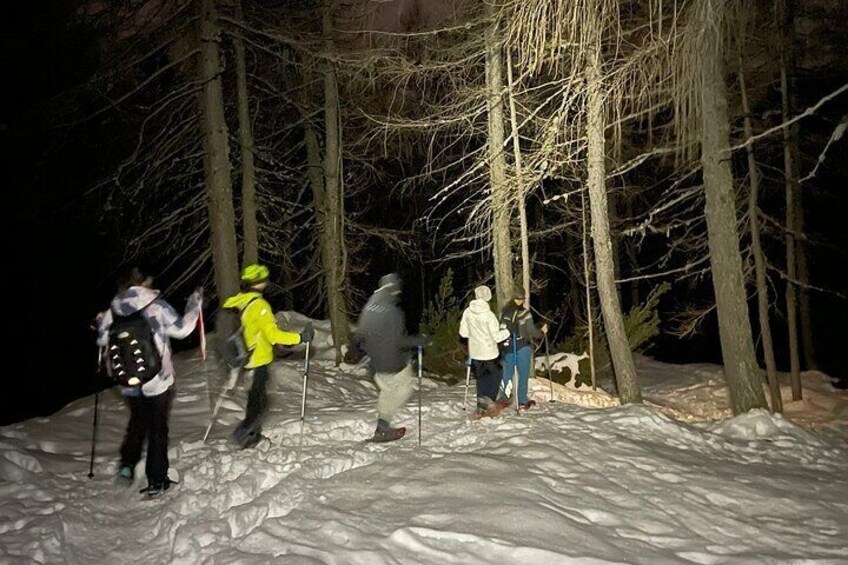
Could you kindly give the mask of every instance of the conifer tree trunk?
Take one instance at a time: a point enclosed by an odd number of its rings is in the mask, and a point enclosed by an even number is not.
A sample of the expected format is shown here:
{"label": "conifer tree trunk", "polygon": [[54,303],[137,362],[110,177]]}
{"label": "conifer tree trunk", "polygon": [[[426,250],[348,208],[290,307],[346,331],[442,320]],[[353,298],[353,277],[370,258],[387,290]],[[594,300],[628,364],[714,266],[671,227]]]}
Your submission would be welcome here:
{"label": "conifer tree trunk", "polygon": [[489,174],[491,189],[492,222],[491,227],[496,294],[499,308],[503,308],[509,301],[513,286],[512,258],[510,228],[510,213],[506,169],[503,97],[503,64],[499,7],[493,0],[485,2],[486,16],[492,20],[486,35],[486,68],[488,135]]}
{"label": "conifer tree trunk", "polygon": [[[807,370],[817,369],[811,317],[811,309],[809,287],[809,269],[807,259],[806,245],[804,239],[798,239],[796,243],[796,248],[798,267],[798,279],[801,286],[799,307],[800,325],[804,366]],[[796,226],[799,234],[805,234],[803,195],[803,190],[799,188],[797,195],[797,213]],[[794,142],[797,148],[797,137]]]}
{"label": "conifer tree trunk", "polygon": [[[242,263],[246,265],[258,262],[258,231],[254,155],[254,142],[250,120],[246,65],[244,44],[240,38],[234,36],[233,41],[235,54],[237,85],[237,97],[241,162],[241,178],[242,184],[241,191],[243,239],[243,256]],[[243,22],[243,13],[241,0],[235,0],[236,19]]]}
{"label": "conifer tree trunk", "polygon": [[[331,323],[337,364],[342,361],[342,347],[350,342],[350,329],[347,314],[347,305],[344,293],[345,289],[346,251],[344,239],[344,210],[342,176],[342,149],[338,86],[335,68],[328,60],[325,64],[324,77],[325,151],[323,165],[324,180],[323,207],[323,216],[320,220],[322,235],[322,257],[329,315]],[[323,13],[324,45],[326,54],[333,53],[334,47],[332,36],[332,1],[326,1]]]}
{"label": "conifer tree trunk", "polygon": [[[758,314],[767,379],[769,385],[771,405],[771,411],[779,413],[783,411],[782,399],[775,361],[772,336],[770,328],[768,287],[766,275],[766,263],[761,243],[758,213],[759,174],[753,150],[753,143],[746,146],[750,183],[749,203],[748,210],[751,235],[751,241],[755,263],[757,297],[758,301]],[[753,134],[744,73],[744,65],[740,63],[740,71],[739,75],[741,96],[744,116],[744,129],[746,139],[751,139]]]}
{"label": "conifer tree trunk", "polygon": [[603,319],[621,403],[640,403],[642,399],[638,384],[635,365],[627,337],[615,282],[613,248],[609,220],[609,213],[606,189],[605,170],[604,98],[601,73],[599,44],[589,46],[590,54],[586,73],[588,93],[587,97],[588,113],[588,189],[591,212],[592,237],[595,256],[596,277]]}
{"label": "conifer tree trunk", "polygon": [[[797,279],[796,236],[797,230],[796,221],[799,215],[797,197],[798,188],[797,175],[797,166],[792,146],[794,126],[783,127],[784,170],[786,201],[786,271],[787,275],[785,299],[790,361],[790,381],[793,401],[802,400],[802,390],[800,376],[800,363],[797,314],[798,312],[796,283]],[[787,8],[787,0],[776,0],[776,17],[781,37],[780,48],[780,75],[782,107],[782,115],[784,122],[790,120],[792,110],[789,75],[792,62],[791,49],[793,14]]]}
{"label": "conifer tree trunk", "polygon": [[731,407],[734,414],[740,414],[754,408],[767,408],[756,361],[745,291],[742,263],[740,254],[733,180],[729,162],[729,121],[722,45],[725,39],[720,31],[721,14],[714,13],[718,6],[710,5],[703,11],[707,21],[701,22],[704,36],[701,47],[709,51],[700,53],[698,64],[701,114],[700,119],[701,155],[706,203],[705,210],[713,285],[715,294],[725,377],[728,385]]}
{"label": "conifer tree trunk", "polygon": [[596,390],[597,386],[596,371],[594,352],[594,316],[592,304],[591,281],[591,268],[589,259],[590,253],[588,241],[589,237],[589,230],[587,216],[586,212],[588,196],[588,186],[586,192],[582,194],[581,210],[582,228],[582,248],[586,311],[588,342],[588,349],[592,390]]}
{"label": "conifer tree trunk", "polygon": [[582,247],[582,242],[578,240],[570,233],[567,230],[564,235],[564,251],[568,272],[573,275],[569,280],[569,285],[566,306],[571,309],[573,322],[573,327],[577,326],[579,312],[583,309],[580,278],[582,273],[584,280],[588,283],[585,270],[582,264],[579,264],[575,250]]}
{"label": "conifer tree trunk", "polygon": [[[620,197],[615,191],[607,191],[608,220],[610,232],[614,273],[614,280],[618,280],[621,278],[622,248],[619,236],[614,232],[614,228],[619,221],[618,206]],[[616,291],[622,312],[624,312],[623,290],[620,285],[616,285]]]}
{"label": "conifer tree trunk", "polygon": [[518,124],[514,88],[514,82],[511,61],[507,56],[507,67],[510,115],[511,131],[516,177],[518,181],[517,189],[518,193],[517,206],[519,213],[519,219],[522,267],[522,281],[525,292],[525,308],[530,308],[531,283],[528,224],[526,209],[526,189],[524,181]]}
{"label": "conifer tree trunk", "polygon": [[236,293],[238,289],[238,267],[235,216],[232,197],[231,168],[229,159],[228,134],[224,113],[219,44],[220,36],[214,0],[201,0],[199,4],[201,32],[200,73],[201,90],[198,100],[200,111],[202,142],[204,153],[205,186],[208,208],[214,276],[218,296],[223,299]]}
{"label": "conifer tree trunk", "polygon": [[[630,240],[625,243],[627,256],[629,263],[629,271],[631,276],[635,276],[637,267],[637,252],[636,247]],[[638,306],[640,303],[639,284],[639,280],[632,280],[630,284],[630,302],[631,308]],[[626,213],[628,218],[634,218],[634,213],[633,204],[634,198],[630,197],[625,199],[626,205]]]}

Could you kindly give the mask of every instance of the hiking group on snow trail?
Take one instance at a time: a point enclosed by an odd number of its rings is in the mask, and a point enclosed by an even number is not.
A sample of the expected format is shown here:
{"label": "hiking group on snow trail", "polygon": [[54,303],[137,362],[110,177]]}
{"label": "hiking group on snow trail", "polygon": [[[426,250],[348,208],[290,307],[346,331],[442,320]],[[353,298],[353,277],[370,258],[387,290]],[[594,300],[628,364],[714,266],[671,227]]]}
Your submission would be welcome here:
{"label": "hiking group on snow trail", "polygon": [[[120,280],[109,310],[99,314],[97,342],[106,372],[119,386],[131,413],[121,447],[118,479],[132,485],[135,467],[147,442],[146,474],[148,485],[140,491],[147,497],[158,496],[176,482],[168,478],[168,421],[173,395],[174,372],[169,338],[183,339],[199,324],[203,332],[201,287],[189,297],[182,317],[151,288],[153,279],[134,267]],[[536,403],[527,397],[533,343],[547,333],[547,323],[537,330],[529,310],[524,308],[525,290],[517,286],[511,302],[505,306],[499,320],[488,306],[493,294],[487,286],[478,286],[460,321],[459,336],[468,340],[468,369],[466,395],[471,371],[475,373],[477,405],[473,418],[496,416],[510,404],[510,386],[517,410],[527,410]],[[274,360],[274,345],[307,344],[301,413],[303,422],[309,366],[309,346],[315,335],[310,322],[298,333],[278,328],[272,307],[262,295],[269,283],[269,268],[254,263],[242,269],[240,292],[224,301],[221,310],[238,316],[237,329],[222,341],[223,355],[229,365],[230,377],[215,406],[203,441],[207,438],[225,396],[234,388],[243,369],[253,376],[244,417],[231,435],[233,443],[243,450],[254,446],[262,440],[262,419],[267,410],[267,387],[270,363]],[[392,427],[393,419],[417,389],[411,351],[418,349],[419,387],[422,373],[421,351],[428,337],[408,334],[400,301],[402,282],[396,272],[383,276],[362,310],[350,344],[353,357],[367,355],[369,371],[378,391],[376,429],[369,442],[390,442],[404,437],[406,427]],[[205,359],[205,336],[201,336],[201,354]]]}

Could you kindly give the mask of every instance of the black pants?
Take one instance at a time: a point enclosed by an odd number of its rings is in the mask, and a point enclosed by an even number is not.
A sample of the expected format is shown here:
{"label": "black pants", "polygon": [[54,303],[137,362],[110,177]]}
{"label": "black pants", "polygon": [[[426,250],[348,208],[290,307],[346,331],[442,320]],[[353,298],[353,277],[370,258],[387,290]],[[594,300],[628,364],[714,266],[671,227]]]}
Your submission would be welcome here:
{"label": "black pants", "polygon": [[168,476],[169,463],[167,455],[168,447],[168,420],[174,392],[173,388],[161,394],[151,397],[126,397],[130,410],[130,417],[120,451],[121,465],[135,466],[140,459],[146,438],[147,441],[147,453],[145,471],[149,484],[164,482]]}
{"label": "black pants", "polygon": [[472,360],[472,369],[475,375],[478,404],[478,408],[487,408],[496,398],[501,375],[501,369],[499,359],[482,361],[478,360]]}
{"label": "black pants", "polygon": [[267,384],[269,377],[269,372],[268,365],[255,368],[253,372],[252,385],[248,395],[248,399],[245,418],[238,428],[245,430],[252,430],[257,432],[261,431],[261,417],[265,413],[267,406]]}

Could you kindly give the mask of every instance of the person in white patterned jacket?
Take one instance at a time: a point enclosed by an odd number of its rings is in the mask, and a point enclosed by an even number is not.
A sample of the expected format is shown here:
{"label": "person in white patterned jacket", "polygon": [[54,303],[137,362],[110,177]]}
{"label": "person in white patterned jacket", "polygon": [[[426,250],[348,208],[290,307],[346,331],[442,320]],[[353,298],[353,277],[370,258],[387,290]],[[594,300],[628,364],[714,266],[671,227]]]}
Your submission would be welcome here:
{"label": "person in white patterned jacket", "polygon": [[167,490],[171,484],[168,474],[168,422],[170,409],[174,394],[174,372],[170,338],[183,339],[194,330],[199,318],[203,289],[198,289],[188,298],[184,315],[180,316],[174,308],[159,296],[160,292],[151,288],[152,278],[146,276],[135,266],[120,280],[118,293],[112,300],[110,309],[99,315],[97,345],[105,349],[109,347],[110,331],[114,321],[140,312],[152,330],[153,339],[161,361],[159,371],[151,378],[139,386],[122,386],[122,393],[130,410],[130,417],[120,451],[119,477],[132,484],[134,477],[134,468],[140,460],[145,441],[147,445],[145,469],[148,485],[143,491],[152,496]]}

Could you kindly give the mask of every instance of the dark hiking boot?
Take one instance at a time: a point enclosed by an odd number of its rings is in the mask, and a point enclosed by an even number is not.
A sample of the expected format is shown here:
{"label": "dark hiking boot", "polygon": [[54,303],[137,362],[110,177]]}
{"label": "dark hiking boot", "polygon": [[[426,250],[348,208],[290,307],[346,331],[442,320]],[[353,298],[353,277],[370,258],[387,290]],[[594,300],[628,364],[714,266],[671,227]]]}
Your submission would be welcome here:
{"label": "dark hiking boot", "polygon": [[249,434],[241,445],[241,449],[248,449],[253,447],[257,445],[262,440],[266,438],[262,433],[258,432],[253,433]]}
{"label": "dark hiking boot", "polygon": [[177,483],[167,478],[161,482],[151,483],[146,487],[138,491],[142,494],[145,494],[148,498],[152,498],[160,495],[164,492],[168,490],[172,484],[176,484]]}
{"label": "dark hiking boot", "polygon": [[256,424],[246,427],[241,425],[237,427],[232,436],[232,441],[240,448],[244,449],[252,447],[259,443],[264,436],[262,434],[261,426]]}

